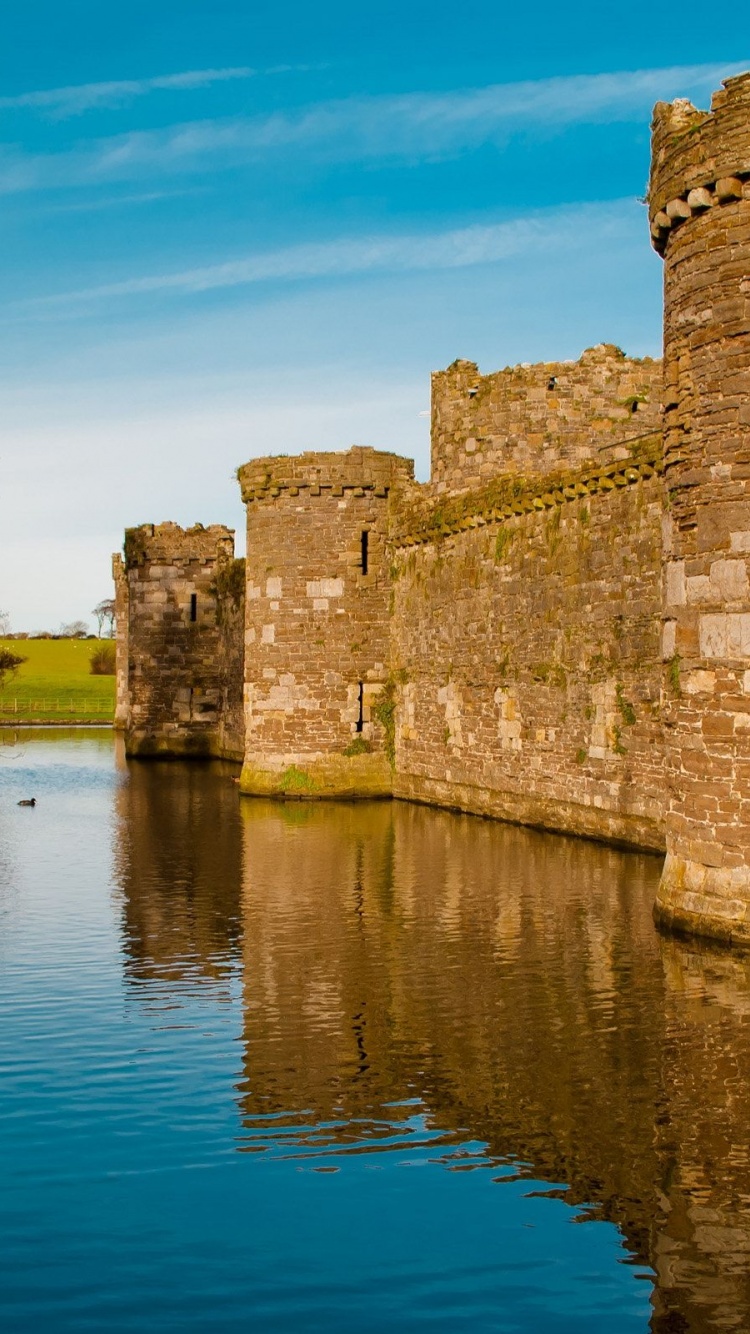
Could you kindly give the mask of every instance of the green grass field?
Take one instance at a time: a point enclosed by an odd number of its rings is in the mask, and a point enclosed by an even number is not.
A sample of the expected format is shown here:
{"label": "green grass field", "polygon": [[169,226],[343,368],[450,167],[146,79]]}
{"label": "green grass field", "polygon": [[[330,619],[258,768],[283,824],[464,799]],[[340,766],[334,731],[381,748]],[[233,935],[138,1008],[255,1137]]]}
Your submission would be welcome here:
{"label": "green grass field", "polygon": [[0,692],[0,722],[111,722],[114,714],[115,690],[115,676],[95,676],[89,672],[90,655],[100,642],[93,640],[2,640],[0,645],[27,659],[14,673],[7,676]]}

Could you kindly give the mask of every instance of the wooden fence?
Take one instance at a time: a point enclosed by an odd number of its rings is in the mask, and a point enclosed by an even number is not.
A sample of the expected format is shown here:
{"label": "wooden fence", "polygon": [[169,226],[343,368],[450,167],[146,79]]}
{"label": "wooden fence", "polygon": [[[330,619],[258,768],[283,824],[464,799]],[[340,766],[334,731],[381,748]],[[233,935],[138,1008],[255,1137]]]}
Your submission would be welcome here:
{"label": "wooden fence", "polygon": [[0,717],[9,717],[28,716],[33,714],[90,715],[94,714],[104,717],[112,717],[114,713],[114,701],[103,699],[72,699],[66,700],[37,698],[0,698]]}

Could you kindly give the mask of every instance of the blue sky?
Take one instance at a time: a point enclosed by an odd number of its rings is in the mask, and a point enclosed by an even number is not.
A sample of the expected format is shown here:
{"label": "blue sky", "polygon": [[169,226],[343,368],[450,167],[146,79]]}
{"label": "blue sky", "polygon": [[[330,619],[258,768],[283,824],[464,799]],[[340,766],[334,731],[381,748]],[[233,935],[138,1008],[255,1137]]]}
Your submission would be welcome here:
{"label": "blue sky", "polygon": [[648,173],[650,111],[655,100],[687,95],[704,106],[722,78],[750,64],[747,23],[707,25],[705,7],[685,0],[678,11],[637,1],[626,6],[482,3],[278,4],[183,0],[101,4],[101,0],[25,0],[0,15],[0,459],[4,498],[0,600],[15,629],[51,628],[82,615],[110,591],[109,559],[126,525],[163,520],[243,523],[233,469],[253,455],[369,444],[410,454],[427,477],[429,372],[463,355],[487,370],[522,361],[577,357],[585,346],[607,339],[636,355],[660,353],[662,269],[649,247],[642,197]]}

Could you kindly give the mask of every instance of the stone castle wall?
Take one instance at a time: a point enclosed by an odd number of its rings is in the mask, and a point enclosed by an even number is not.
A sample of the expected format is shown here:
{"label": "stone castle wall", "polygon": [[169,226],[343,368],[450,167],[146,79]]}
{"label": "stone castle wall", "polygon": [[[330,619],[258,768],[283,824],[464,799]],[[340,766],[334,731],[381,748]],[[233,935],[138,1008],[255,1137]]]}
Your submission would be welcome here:
{"label": "stone castle wall", "polygon": [[432,448],[431,481],[436,492],[451,494],[484,485],[500,474],[539,475],[561,467],[575,467],[592,458],[599,460],[620,443],[633,441],[661,428],[661,362],[650,359],[630,360],[615,346],[601,345],[588,349],[579,360],[512,367],[482,376],[474,362],[457,360],[448,369],[432,375]]}
{"label": "stone castle wall", "polygon": [[404,797],[657,850],[663,847],[663,736],[660,709],[665,686],[659,639],[662,498],[659,474],[660,441],[656,436],[626,463],[574,471],[521,489],[509,483],[447,503],[404,503],[394,540],[396,573],[392,639],[392,675],[397,687],[395,793]]}
{"label": "stone castle wall", "polygon": [[247,593],[245,675],[245,759],[241,787],[248,792],[283,792],[299,795],[383,795],[391,792],[391,771],[385,751],[384,729],[378,719],[378,700],[388,676],[390,575],[388,554],[389,494],[394,480],[411,478],[413,466],[402,458],[356,447],[343,454],[304,454],[298,457],[254,460],[238,472],[247,509]]}

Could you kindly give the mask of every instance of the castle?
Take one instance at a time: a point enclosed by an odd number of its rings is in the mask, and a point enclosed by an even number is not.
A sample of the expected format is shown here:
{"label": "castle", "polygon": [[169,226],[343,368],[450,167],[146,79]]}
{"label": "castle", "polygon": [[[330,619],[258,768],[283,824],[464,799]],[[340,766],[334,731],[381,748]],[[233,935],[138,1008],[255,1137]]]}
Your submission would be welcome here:
{"label": "castle", "polygon": [[652,242],[665,261],[664,361],[632,360],[610,344],[588,349],[579,361],[516,367],[485,376],[465,360],[432,377],[432,480],[419,486],[407,459],[368,448],[252,460],[237,471],[247,515],[247,561],[234,560],[233,533],[224,527],[144,525],[126,532],[124,555],[114,557],[118,631],[116,720],[131,755],[216,755],[242,761],[242,793],[304,797],[400,797],[667,854],[655,911],[665,925],[732,942],[750,939],[750,73],[727,81],[706,113],[681,100],[654,108],[649,209]]}

